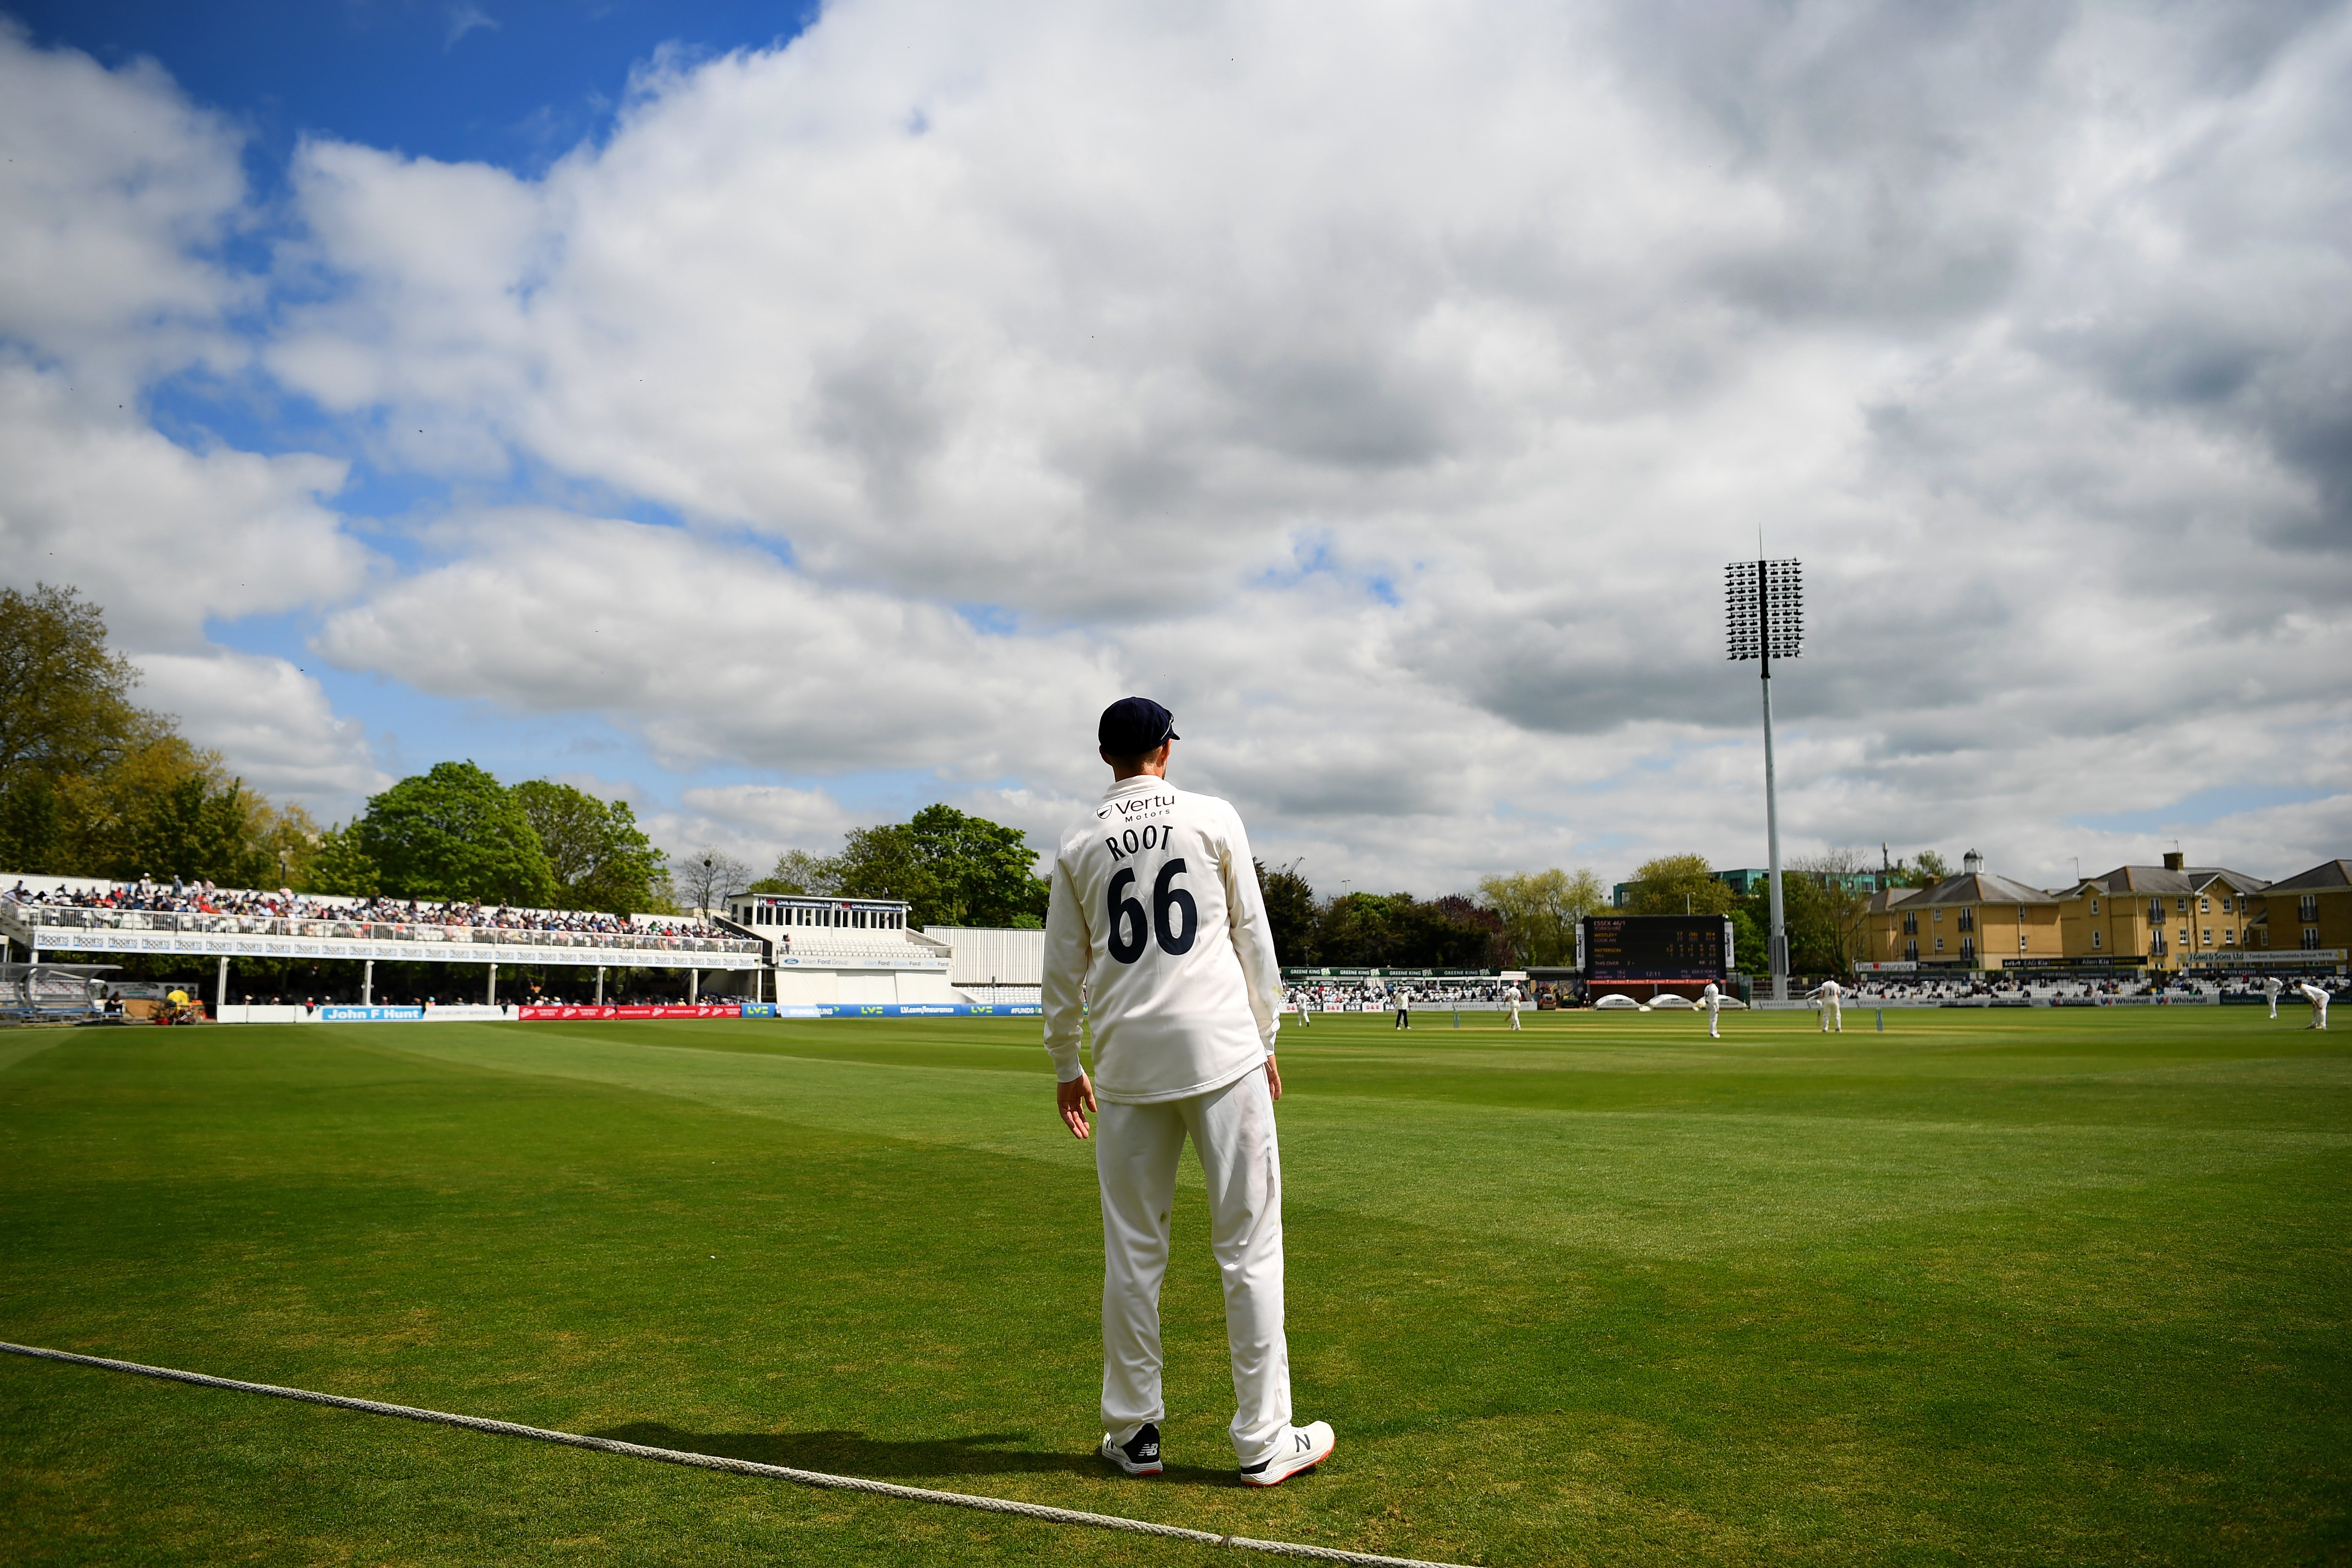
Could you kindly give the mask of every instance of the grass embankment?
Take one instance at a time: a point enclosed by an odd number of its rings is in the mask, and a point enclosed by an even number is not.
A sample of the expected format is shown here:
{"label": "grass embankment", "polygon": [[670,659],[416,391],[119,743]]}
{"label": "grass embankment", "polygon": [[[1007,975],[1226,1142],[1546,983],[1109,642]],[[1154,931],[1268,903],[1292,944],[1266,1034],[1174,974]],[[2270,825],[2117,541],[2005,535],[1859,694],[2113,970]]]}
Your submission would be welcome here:
{"label": "grass embankment", "polygon": [[[0,1036],[0,1338],[780,1462],[1291,1540],[1484,1562],[2340,1562],[2346,1554],[2352,1074],[2336,1041],[2245,1008],[2062,1014],[1905,1013],[1825,1040],[1808,1016],[1731,1016],[1719,1046],[1691,1017],[1530,1015],[1527,1034],[1331,1017],[1285,1045],[1291,1336],[1300,1416],[1332,1419],[1342,1447],[1324,1472],[1264,1495],[1233,1485],[1221,1315],[1194,1173],[1181,1201],[1167,1312],[1170,1477],[1114,1479],[1094,1459],[1099,1238],[1087,1153],[1056,1130],[1034,1021],[296,1026]],[[1209,1562],[1213,1552],[835,1495],[0,1357],[0,1558],[12,1562]]]}

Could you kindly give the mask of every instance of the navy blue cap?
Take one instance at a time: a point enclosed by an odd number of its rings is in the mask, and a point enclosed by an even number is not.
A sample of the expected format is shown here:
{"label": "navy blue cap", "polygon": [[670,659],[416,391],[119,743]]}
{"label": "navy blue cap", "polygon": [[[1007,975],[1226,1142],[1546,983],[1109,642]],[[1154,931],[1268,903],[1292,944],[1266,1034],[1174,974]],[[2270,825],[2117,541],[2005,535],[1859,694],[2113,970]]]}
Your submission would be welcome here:
{"label": "navy blue cap", "polygon": [[1129,696],[1113,703],[1103,711],[1098,725],[1098,742],[1103,750],[1116,758],[1138,757],[1157,750],[1165,742],[1180,738],[1174,731],[1172,714],[1159,703],[1144,698]]}

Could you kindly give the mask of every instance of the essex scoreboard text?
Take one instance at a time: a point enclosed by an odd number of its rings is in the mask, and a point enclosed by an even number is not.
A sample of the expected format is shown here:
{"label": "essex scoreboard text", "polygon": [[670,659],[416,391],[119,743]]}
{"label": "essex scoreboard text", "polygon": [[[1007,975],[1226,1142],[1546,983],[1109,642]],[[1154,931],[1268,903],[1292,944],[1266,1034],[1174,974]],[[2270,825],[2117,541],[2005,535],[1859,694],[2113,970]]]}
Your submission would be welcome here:
{"label": "essex scoreboard text", "polygon": [[1585,918],[1580,929],[1580,958],[1587,982],[1689,982],[1725,979],[1734,963],[1730,921],[1720,916],[1596,916]]}

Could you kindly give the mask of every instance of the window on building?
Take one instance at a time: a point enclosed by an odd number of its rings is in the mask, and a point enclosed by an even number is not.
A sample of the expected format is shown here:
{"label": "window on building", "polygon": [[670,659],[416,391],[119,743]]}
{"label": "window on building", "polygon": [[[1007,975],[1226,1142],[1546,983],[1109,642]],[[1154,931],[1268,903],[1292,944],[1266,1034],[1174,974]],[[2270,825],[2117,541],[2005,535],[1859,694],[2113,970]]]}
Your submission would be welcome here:
{"label": "window on building", "polygon": [[1903,916],[1902,927],[1903,932],[1906,935],[1916,936],[1918,929],[1916,911],[1910,911]]}
{"label": "window on building", "polygon": [[2302,928],[2301,945],[2306,951],[2319,948],[2319,933],[2317,926],[2306,926]]}
{"label": "window on building", "polygon": [[2211,901],[2210,897],[2200,897],[2200,913],[2211,913]]}
{"label": "window on building", "polygon": [[2237,932],[2235,928],[2224,928],[2222,933],[2223,946],[2236,946]]}
{"label": "window on building", "polygon": [[2299,920],[2305,923],[2315,923],[2317,920],[2317,895],[2308,894],[2301,897],[2299,900]]}
{"label": "window on building", "polygon": [[2102,932],[2095,928],[2092,931],[2092,944],[2095,950],[2103,946]]}
{"label": "window on building", "polygon": [[2185,948],[2189,945],[2190,936],[2189,929],[2184,927],[2179,929],[2179,944]]}
{"label": "window on building", "polygon": [[1914,939],[1906,942],[1904,956],[1907,961],[1915,963],[1919,959],[1919,949],[1918,942]]}
{"label": "window on building", "polygon": [[2027,933],[2021,925],[2018,941],[2020,953],[2025,952],[2028,949],[2029,944]]}
{"label": "window on building", "polygon": [[1934,948],[1937,952],[1943,952],[1945,946],[1945,939],[1939,935],[1935,938]]}
{"label": "window on building", "polygon": [[2232,912],[2232,900],[2231,896],[2225,894],[2221,900],[2221,912],[2227,914]]}
{"label": "window on building", "polygon": [[2188,910],[2188,900],[2184,897],[2177,900],[2177,912],[2186,913]]}
{"label": "window on building", "polygon": [[1935,923],[1940,923],[1943,912],[1942,909],[1937,909],[1932,911],[1932,921]]}
{"label": "window on building", "polygon": [[2164,916],[2161,899],[2151,899],[2148,907],[2147,919],[2151,926],[2160,923]]}
{"label": "window on building", "polygon": [[1963,936],[1960,940],[1960,952],[1964,961],[1973,963],[1976,955],[1974,936]]}
{"label": "window on building", "polygon": [[1975,928],[1975,912],[1973,908],[1963,908],[1958,912],[1958,929],[1964,932],[1972,931]]}
{"label": "window on building", "polygon": [[2090,902],[2090,914],[2096,916],[2099,912],[2099,901],[2094,898]]}
{"label": "window on building", "polygon": [[2202,945],[2209,948],[2214,945],[2213,939],[2213,928],[2202,928]]}

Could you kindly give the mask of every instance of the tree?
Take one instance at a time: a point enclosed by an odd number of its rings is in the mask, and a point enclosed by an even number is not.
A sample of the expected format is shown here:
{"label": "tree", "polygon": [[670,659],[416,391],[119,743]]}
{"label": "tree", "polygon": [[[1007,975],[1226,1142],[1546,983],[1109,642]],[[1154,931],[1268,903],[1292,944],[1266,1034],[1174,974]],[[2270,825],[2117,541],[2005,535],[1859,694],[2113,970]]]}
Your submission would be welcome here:
{"label": "tree", "polygon": [[936,914],[919,923],[958,926],[1040,926],[1045,912],[1046,884],[1033,873],[1036,856],[1021,831],[938,804],[919,811],[908,825],[908,844],[915,858],[929,877]]}
{"label": "tree", "polygon": [[275,886],[277,868],[266,849],[248,834],[250,803],[237,781],[215,789],[200,773],[180,778],[149,800],[121,842],[120,859],[110,871],[119,878],[151,872],[156,876],[210,881],[231,887]]}
{"label": "tree", "polygon": [[1948,865],[1940,854],[1932,850],[1922,850],[1916,858],[1917,871],[1924,879],[1923,885],[1930,886],[1952,875]]}
{"label": "tree", "polygon": [[908,903],[910,925],[1006,926],[1033,929],[1043,925],[1047,885],[1032,871],[1035,857],[1022,831],[936,804],[917,813],[910,822],[856,828],[846,834],[843,851],[822,861],[779,862],[776,880],[799,879],[839,897],[903,900]]}
{"label": "tree", "polygon": [[1797,860],[1794,870],[1820,894],[1804,901],[1805,921],[1790,921],[1792,963],[1802,961],[1807,973],[1844,973],[1865,950],[1869,896],[1854,889],[1856,878],[1870,868],[1861,852],[1849,848],[1835,848]]}
{"label": "tree", "polygon": [[803,896],[831,896],[837,890],[826,862],[798,847],[783,851],[768,875],[751,883],[747,891]]}
{"label": "tree", "polygon": [[751,876],[747,865],[713,846],[707,846],[695,854],[671,864],[673,884],[687,901],[688,912],[718,910],[730,894],[745,890]]}
{"label": "tree", "polygon": [[300,887],[304,891],[371,898],[381,892],[381,876],[375,865],[361,847],[355,833],[338,825],[322,834]]}
{"label": "tree", "polygon": [[144,722],[159,722],[132,706],[128,695],[138,676],[130,662],[107,647],[103,610],[80,597],[78,589],[42,584],[29,595],[0,588],[0,782],[14,783],[22,772],[48,776],[101,773],[132,742]]}
{"label": "tree", "polygon": [[1316,937],[1319,962],[1335,967],[1496,968],[1504,938],[1502,918],[1459,894],[1425,902],[1402,892],[1387,895],[1359,893],[1335,900],[1324,907]]}
{"label": "tree", "polygon": [[910,905],[909,924],[917,927],[943,921],[936,919],[939,900],[906,824],[886,824],[849,830],[841,851],[821,862],[836,897],[904,900]]}
{"label": "tree", "polygon": [[[1800,867],[1790,867],[1783,876],[1783,917],[1788,937],[1790,972],[1796,974],[1836,974],[1849,972],[1864,923],[1860,911],[1866,899]],[[1735,911],[1735,943],[1744,945],[1752,940],[1757,949],[1752,969],[1745,953],[1735,953],[1742,969],[1759,973],[1769,972],[1769,953],[1763,950],[1769,930],[1769,887],[1759,882],[1740,911]],[[1742,912],[1755,934],[1751,940],[1738,921]]]}
{"label": "tree", "polygon": [[1306,967],[1316,964],[1318,910],[1313,888],[1298,870],[1298,861],[1270,871],[1261,860],[1255,867],[1279,965]]}
{"label": "tree", "polygon": [[652,886],[661,876],[665,856],[638,827],[630,806],[624,801],[605,802],[568,784],[536,779],[517,784],[510,792],[536,832],[548,862],[556,901],[565,908],[625,914],[647,909],[653,899]]}
{"label": "tree", "polygon": [[1730,911],[1728,916],[1733,927],[1733,967],[1739,973],[1754,975],[1765,975],[1769,973],[1769,910],[1759,915],[1756,897],[1751,893],[1750,899]]}
{"label": "tree", "polygon": [[1629,914],[1726,914],[1740,900],[1729,885],[1716,878],[1707,858],[1696,853],[1660,857],[1644,863],[1636,872]]}
{"label": "tree", "polygon": [[130,662],[108,649],[103,612],[72,588],[38,584],[31,594],[0,588],[0,855],[16,866],[68,875],[105,872],[131,822],[148,803],[117,776],[129,758],[168,742],[170,769],[147,771],[139,782],[160,790],[196,771],[196,753],[178,740],[168,719],[138,710],[129,699],[137,673]]}
{"label": "tree", "polygon": [[1479,885],[1481,902],[1499,917],[1508,952],[1517,965],[1555,966],[1571,963],[1576,948],[1576,927],[1584,916],[1604,906],[1604,892],[1598,877],[1588,868],[1570,873],[1554,868],[1539,872],[1487,877]]}
{"label": "tree", "polygon": [[538,835],[514,795],[470,761],[436,763],[427,773],[404,779],[368,801],[365,813],[352,829],[359,847],[378,870],[383,891],[396,897],[542,907],[552,898],[554,884]]}

